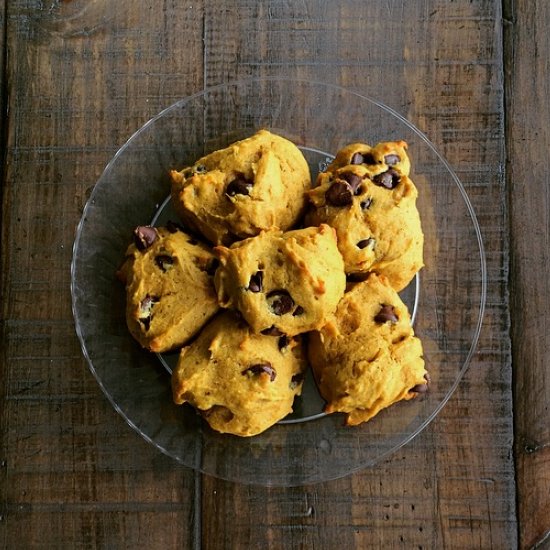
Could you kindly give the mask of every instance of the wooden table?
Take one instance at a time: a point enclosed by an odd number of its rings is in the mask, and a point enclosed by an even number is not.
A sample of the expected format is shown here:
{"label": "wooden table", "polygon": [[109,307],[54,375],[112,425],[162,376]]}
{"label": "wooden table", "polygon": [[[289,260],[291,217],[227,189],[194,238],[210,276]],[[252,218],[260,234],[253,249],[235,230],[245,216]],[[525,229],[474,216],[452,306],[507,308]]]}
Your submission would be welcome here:
{"label": "wooden table", "polygon": [[[429,0],[255,1],[1,0],[2,201],[0,403],[0,545],[4,548],[480,548],[550,548],[550,392],[549,283],[550,186],[546,168],[549,140],[549,49],[550,3],[542,0]],[[86,366],[74,331],[69,286],[72,242],[83,207],[106,163],[130,134],[166,105],[208,86],[243,77],[279,74],[329,82],[377,97],[419,126],[433,140],[461,178],[477,212],[487,252],[488,284],[487,308],[478,350],[462,383],[438,418],[408,445],[378,466],[336,481],[287,489],[240,485],[197,474],[162,455],[133,432],[109,404]]]}

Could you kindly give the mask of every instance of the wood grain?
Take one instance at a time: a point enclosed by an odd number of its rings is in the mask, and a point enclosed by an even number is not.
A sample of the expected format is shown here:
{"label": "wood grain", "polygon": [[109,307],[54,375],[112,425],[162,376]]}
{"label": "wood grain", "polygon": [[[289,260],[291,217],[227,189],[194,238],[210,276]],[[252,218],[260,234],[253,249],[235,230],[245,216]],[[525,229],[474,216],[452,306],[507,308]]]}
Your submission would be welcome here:
{"label": "wood grain", "polygon": [[545,2],[526,2],[521,0],[506,3],[506,36],[507,128],[507,182],[509,191],[511,264],[510,269],[510,296],[512,316],[512,331],[515,401],[515,454],[517,469],[518,510],[520,526],[520,544],[522,548],[550,548],[550,401],[550,373],[548,367],[548,358],[550,351],[550,316],[548,312],[550,247],[550,190],[548,173],[542,162],[550,141],[550,132],[546,123],[550,114],[548,99],[550,88],[548,77],[548,57],[543,54],[550,46],[546,23],[550,17],[550,6]]}
{"label": "wood grain", "polygon": [[1,0],[0,3],[0,126],[2,133],[0,138],[1,146],[1,151],[5,151],[6,141],[4,133],[7,128],[6,106],[7,100],[6,64],[7,53],[6,32],[7,25],[6,8],[6,0]]}
{"label": "wood grain", "polygon": [[[150,548],[514,548],[517,540],[514,482],[508,270],[508,197],[516,207],[511,211],[513,274],[529,268],[525,250],[543,255],[544,235],[537,244],[528,242],[536,221],[521,219],[521,207],[540,208],[539,219],[548,209],[515,184],[509,198],[504,178],[504,84],[500,2],[459,0],[288,1],[264,0],[130,2],[101,0],[7,0],[7,65],[2,72],[10,101],[2,205],[2,238],[0,386],[0,547]],[[437,420],[412,442],[378,466],[336,481],[286,489],[240,485],[200,475],[180,467],[147,444],[117,416],[87,369],[74,333],[69,290],[71,246],[84,203],[107,161],[134,130],[167,105],[204,87],[239,78],[271,74],[327,81],[382,99],[426,132],[457,171],[478,213],[487,253],[488,282],[487,313],[476,356],[460,386]],[[521,530],[525,544],[535,544],[543,518],[532,520],[525,514],[545,511],[543,493],[535,488],[534,476],[543,474],[545,434],[526,415],[518,426],[535,451],[517,459],[524,481],[519,487],[525,523]],[[541,156],[521,157],[533,112],[525,101],[512,104],[515,124],[524,123],[524,138],[513,137],[517,182],[530,163],[542,171]],[[513,324],[516,359],[542,365],[543,339],[532,345],[538,327],[529,324],[530,339],[521,340],[520,325]],[[528,289],[517,276],[514,308],[531,304]],[[506,81],[523,90],[532,79],[520,72]],[[542,22],[523,20],[521,33],[550,20],[541,1]],[[535,366],[517,378],[533,391]],[[525,39],[515,45],[514,56],[532,54]],[[541,75],[536,97],[542,114],[545,82]],[[536,288],[544,293],[546,281],[540,274]],[[530,509],[521,495],[539,499]],[[546,74],[543,56],[539,56],[540,75]]]}

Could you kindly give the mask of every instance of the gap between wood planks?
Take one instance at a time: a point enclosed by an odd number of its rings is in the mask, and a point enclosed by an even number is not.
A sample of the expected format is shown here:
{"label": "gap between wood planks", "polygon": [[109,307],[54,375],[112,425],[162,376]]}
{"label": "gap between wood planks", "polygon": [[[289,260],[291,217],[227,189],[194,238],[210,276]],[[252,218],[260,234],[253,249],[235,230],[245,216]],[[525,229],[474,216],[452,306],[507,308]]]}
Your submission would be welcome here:
{"label": "gap between wood planks", "polygon": [[[548,39],[537,27],[537,16],[543,22],[550,20],[550,12],[543,2],[528,2],[524,0],[502,0],[503,30],[504,104],[505,149],[507,162],[505,172],[507,191],[510,256],[508,287],[511,318],[510,331],[512,344],[514,439],[513,447],[515,464],[517,530],[520,547],[532,549],[547,548],[550,541],[550,527],[547,510],[550,503],[549,486],[545,472],[548,466],[547,454],[550,442],[546,440],[547,434],[541,427],[547,414],[548,396],[533,391],[537,369],[541,369],[543,389],[545,383],[543,361],[545,347],[543,326],[548,317],[542,308],[544,299],[537,296],[542,291],[547,292],[548,287],[537,282],[535,293],[524,290],[530,282],[522,280],[521,275],[528,271],[536,280],[537,274],[545,269],[542,262],[535,262],[537,253],[542,252],[542,258],[548,258],[548,254],[537,241],[536,230],[542,220],[536,218],[547,214],[543,206],[525,217],[522,212],[526,206],[543,203],[549,192],[544,187],[533,190],[544,178],[536,164],[529,174],[530,182],[522,181],[522,163],[528,162],[548,145],[548,134],[539,128],[541,136],[537,135],[537,129],[529,126],[529,114],[544,120],[548,112],[543,79],[547,79],[547,74],[541,74],[537,52],[547,51]],[[523,329],[521,312],[525,310],[532,316],[538,316],[536,329]],[[532,80],[523,87],[522,76],[526,77],[525,70]],[[528,339],[542,335],[543,340],[530,344]],[[521,180],[515,182],[516,162]],[[519,154],[526,145],[525,159]],[[525,133],[533,136],[533,140],[525,140]],[[527,408],[526,393],[531,393]],[[527,61],[530,69],[524,68]],[[546,10],[545,17],[540,12]]]}

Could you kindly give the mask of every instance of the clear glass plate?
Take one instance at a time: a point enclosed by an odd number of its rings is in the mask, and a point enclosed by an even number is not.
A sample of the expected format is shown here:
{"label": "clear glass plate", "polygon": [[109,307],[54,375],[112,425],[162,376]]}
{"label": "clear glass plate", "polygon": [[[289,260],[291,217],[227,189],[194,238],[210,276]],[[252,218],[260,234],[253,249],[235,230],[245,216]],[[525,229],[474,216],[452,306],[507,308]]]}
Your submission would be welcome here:
{"label": "clear glass plate", "polygon": [[[479,336],[486,294],[486,266],[479,227],[467,194],[454,172],[428,139],[403,117],[381,103],[334,85],[278,78],[259,78],[221,85],[179,101],[142,126],[115,155],[94,188],[81,219],[74,244],[71,287],[76,330],[90,368],[112,405],[141,436],[165,453],[184,465],[224,479],[265,485],[290,486],[334,479],[373,465],[407,443],[430,422],[449,399],[468,366]],[[168,367],[173,364],[174,356],[159,356],[143,351],[127,332],[124,313],[124,290],[115,277],[135,226],[170,218],[168,170],[182,168],[205,154],[250,135],[262,127],[293,140],[303,151],[314,174],[341,146],[358,141],[369,143],[402,139],[408,142],[412,166],[411,176],[420,191],[418,203],[425,235],[425,269],[402,295],[415,315],[415,331],[423,341],[425,361],[431,377],[430,391],[416,399],[394,405],[359,427],[344,427],[342,415],[325,415],[311,377],[292,416],[257,437],[243,438],[215,433],[190,407],[172,404]]]}

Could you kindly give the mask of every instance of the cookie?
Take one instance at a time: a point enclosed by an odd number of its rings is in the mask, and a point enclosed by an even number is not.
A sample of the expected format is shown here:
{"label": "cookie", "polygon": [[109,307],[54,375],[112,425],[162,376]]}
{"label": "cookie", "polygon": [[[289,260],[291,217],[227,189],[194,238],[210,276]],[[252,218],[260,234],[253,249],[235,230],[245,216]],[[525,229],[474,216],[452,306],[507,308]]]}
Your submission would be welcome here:
{"label": "cookie", "polygon": [[171,197],[176,212],[188,226],[198,231],[214,244],[228,245],[237,240],[257,235],[260,231],[275,227],[285,230],[294,225],[303,213],[306,201],[304,193],[311,187],[311,183],[308,165],[300,150],[288,140],[263,129],[250,137],[199,159],[193,166],[171,173],[172,185]]}
{"label": "cookie", "polygon": [[340,302],[335,313],[321,330],[310,334],[308,342],[308,357],[316,378],[321,395],[327,402],[325,413],[343,412],[347,414],[347,425],[357,425],[370,419],[383,409],[401,400],[408,400],[427,390],[428,375],[425,369],[421,342],[414,334],[407,308],[385,277],[371,274],[366,280],[353,286]]}
{"label": "cookie", "polygon": [[177,366],[172,375],[173,398],[176,404],[189,403],[198,410],[215,431],[243,436],[254,436],[266,430],[291,412],[295,396],[300,394],[306,366],[305,356],[299,339],[289,338],[285,336],[266,336],[253,333],[247,325],[232,312],[223,312],[214,318],[201,332],[197,339],[181,351]]}
{"label": "cookie", "polygon": [[313,225],[327,223],[336,229],[339,249],[344,259],[346,273],[354,280],[360,279],[368,272],[372,271],[386,276],[393,288],[399,291],[406,287],[423,265],[423,236],[419,214],[416,205],[418,191],[409,177],[410,162],[406,152],[406,142],[383,142],[374,147],[359,143],[349,145],[340,150],[325,172],[319,174],[316,187],[308,192],[311,208],[306,216],[306,224]]}
{"label": "cookie", "polygon": [[262,232],[258,236],[235,243],[229,248],[216,246],[215,251],[221,262],[214,279],[220,305],[225,308],[238,309],[255,333],[277,333],[291,336],[319,328],[324,324],[325,320],[335,309],[344,292],[346,285],[343,261],[337,246],[334,229],[324,224],[320,226],[286,232],[274,229]]}
{"label": "cookie", "polygon": [[378,166],[378,169],[371,170],[373,174],[384,172],[389,168],[393,168],[403,175],[409,176],[410,172],[410,160],[407,153],[408,144],[404,141],[395,141],[391,142],[380,142],[374,147],[368,145],[363,143],[354,143],[347,145],[338,151],[334,159],[329,166],[327,170],[333,170],[351,165],[364,165],[368,167],[373,167]]}
{"label": "cookie", "polygon": [[164,352],[182,345],[198,332],[201,328],[219,309],[213,284],[212,277],[217,261],[210,249],[173,224],[167,228],[139,227],[134,231],[135,243],[128,247],[125,260],[117,276],[126,284],[126,321],[131,334],[144,348],[156,352]]}

